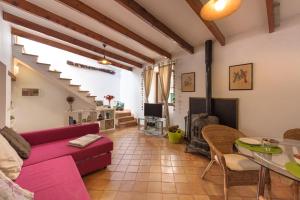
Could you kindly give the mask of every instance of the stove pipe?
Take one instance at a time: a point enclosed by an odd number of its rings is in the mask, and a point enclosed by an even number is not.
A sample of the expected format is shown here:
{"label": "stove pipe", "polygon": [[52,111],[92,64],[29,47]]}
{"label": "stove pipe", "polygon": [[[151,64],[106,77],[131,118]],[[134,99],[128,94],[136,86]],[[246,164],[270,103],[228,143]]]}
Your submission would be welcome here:
{"label": "stove pipe", "polygon": [[212,57],[212,40],[207,40],[205,43],[205,55],[206,73],[206,113],[207,111],[208,115],[212,115],[212,110],[211,106],[212,102],[212,86],[211,75]]}

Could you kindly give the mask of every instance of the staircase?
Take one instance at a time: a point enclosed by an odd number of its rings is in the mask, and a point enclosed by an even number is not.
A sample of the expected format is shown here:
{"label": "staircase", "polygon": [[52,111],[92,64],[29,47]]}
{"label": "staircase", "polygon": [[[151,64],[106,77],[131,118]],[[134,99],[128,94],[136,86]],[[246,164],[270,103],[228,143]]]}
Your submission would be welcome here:
{"label": "staircase", "polygon": [[70,83],[72,79],[64,78],[61,77],[61,72],[57,71],[50,70],[50,64],[42,63],[38,62],[38,56],[25,53],[24,50],[24,45],[14,44],[13,47],[13,56],[17,61],[17,63],[20,63],[24,65],[29,68],[33,69],[38,72],[46,78],[51,81],[61,86],[69,91],[77,97],[78,97],[84,101],[91,105],[91,108],[96,108],[96,96],[92,96],[89,91],[84,91],[80,89],[81,85],[75,85]]}
{"label": "staircase", "polygon": [[126,110],[122,111],[116,111],[117,127],[119,128],[123,128],[128,127],[137,126],[137,121],[132,115],[130,111]]}

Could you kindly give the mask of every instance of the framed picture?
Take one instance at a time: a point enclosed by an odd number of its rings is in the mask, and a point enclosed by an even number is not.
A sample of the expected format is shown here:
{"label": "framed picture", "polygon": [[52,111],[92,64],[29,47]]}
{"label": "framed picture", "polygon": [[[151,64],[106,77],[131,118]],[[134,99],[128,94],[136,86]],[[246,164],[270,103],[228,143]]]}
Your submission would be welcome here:
{"label": "framed picture", "polygon": [[39,89],[31,88],[22,88],[22,96],[39,96]]}
{"label": "framed picture", "polygon": [[182,73],[181,76],[181,91],[184,92],[195,92],[195,72],[191,72],[189,73]]}
{"label": "framed picture", "polygon": [[248,64],[243,64],[231,66],[229,68],[229,90],[252,90],[253,88],[253,63],[246,63]]}

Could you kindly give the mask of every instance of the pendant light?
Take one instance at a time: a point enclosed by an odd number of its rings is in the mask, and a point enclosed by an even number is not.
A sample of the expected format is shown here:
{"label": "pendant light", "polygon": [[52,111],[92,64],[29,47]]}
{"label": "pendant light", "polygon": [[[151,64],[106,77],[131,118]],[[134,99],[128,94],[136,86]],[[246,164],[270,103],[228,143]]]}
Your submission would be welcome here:
{"label": "pendant light", "polygon": [[208,21],[211,21],[220,19],[230,15],[236,11],[240,6],[241,2],[241,0],[209,0],[203,7],[200,12],[202,18]]}
{"label": "pendant light", "polygon": [[111,65],[112,63],[108,60],[106,59],[105,54],[105,50],[106,44],[103,44],[103,48],[104,50],[103,54],[104,56],[99,62],[100,64],[105,65]]}

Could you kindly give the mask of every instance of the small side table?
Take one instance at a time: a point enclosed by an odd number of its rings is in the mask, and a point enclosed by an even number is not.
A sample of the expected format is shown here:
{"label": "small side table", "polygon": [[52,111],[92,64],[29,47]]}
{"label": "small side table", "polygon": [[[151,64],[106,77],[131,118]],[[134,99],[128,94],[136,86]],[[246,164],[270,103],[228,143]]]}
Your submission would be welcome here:
{"label": "small side table", "polygon": [[[141,130],[141,121],[144,121],[144,128],[143,130],[148,133],[152,135],[158,135],[163,136],[164,132],[164,126],[165,118],[161,118],[143,117],[139,117],[138,120],[138,129]],[[152,126],[148,126],[148,123],[155,123],[154,130],[150,128]]]}

